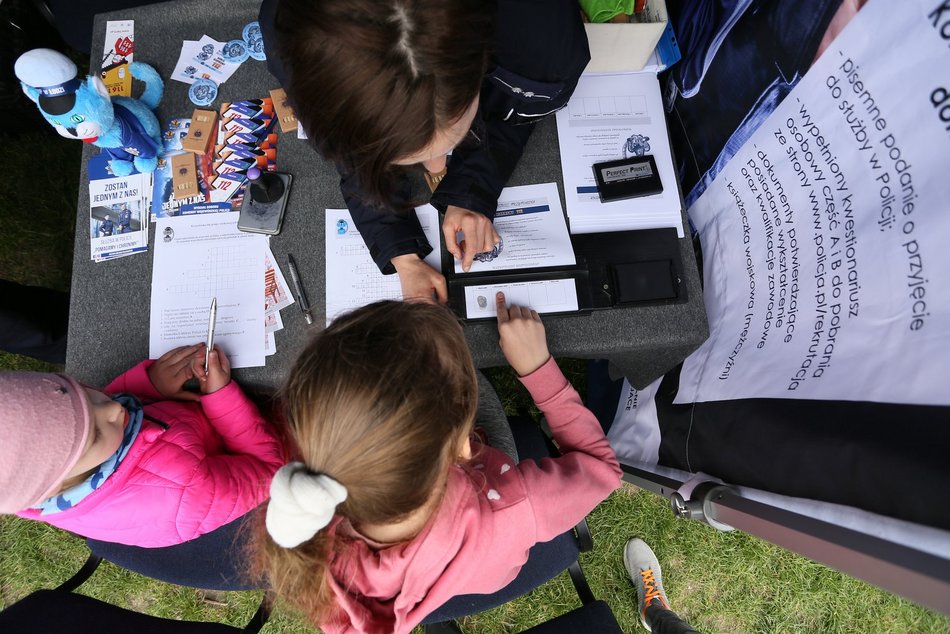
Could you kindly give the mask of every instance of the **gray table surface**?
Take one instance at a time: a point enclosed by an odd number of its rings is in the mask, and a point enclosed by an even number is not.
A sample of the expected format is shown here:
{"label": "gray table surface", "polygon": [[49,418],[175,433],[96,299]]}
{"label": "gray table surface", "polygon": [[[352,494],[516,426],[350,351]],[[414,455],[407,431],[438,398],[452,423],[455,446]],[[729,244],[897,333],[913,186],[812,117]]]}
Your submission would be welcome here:
{"label": "gray table surface", "polygon": [[[72,376],[99,387],[148,356],[152,251],[104,263],[93,263],[89,258],[89,204],[86,162],[99,148],[85,147],[79,192],[66,369]],[[550,348],[555,357],[606,358],[637,387],[643,387],[679,363],[708,337],[708,329],[693,249],[688,239],[679,240],[689,301],[685,304],[621,308],[545,318]],[[135,60],[153,65],[165,80],[165,94],[157,112],[162,127],[172,117],[189,117],[194,107],[187,97],[188,85],[168,79],[177,61],[183,39],[198,40],[204,33],[220,41],[240,38],[243,26],[257,18],[257,0],[181,0],[96,16],[92,52],[101,50],[107,20],[131,19],[135,20]],[[280,134],[277,156],[278,169],[293,174],[294,182],[281,235],[271,238],[271,248],[280,263],[288,253],[294,254],[318,323],[325,304],[324,209],[344,207],[335,169],[292,133]],[[267,359],[266,366],[236,370],[234,375],[246,387],[267,391],[280,384],[303,343],[319,329],[317,325],[308,327],[296,305],[282,311],[284,329],[276,333],[277,353]],[[558,181],[563,203],[563,185],[554,117],[539,123],[509,184],[515,185]],[[262,97],[279,84],[261,62],[249,58],[221,88],[215,107],[223,101]],[[466,334],[478,367],[505,365],[493,321],[466,324]],[[149,243],[154,245],[154,226]]]}

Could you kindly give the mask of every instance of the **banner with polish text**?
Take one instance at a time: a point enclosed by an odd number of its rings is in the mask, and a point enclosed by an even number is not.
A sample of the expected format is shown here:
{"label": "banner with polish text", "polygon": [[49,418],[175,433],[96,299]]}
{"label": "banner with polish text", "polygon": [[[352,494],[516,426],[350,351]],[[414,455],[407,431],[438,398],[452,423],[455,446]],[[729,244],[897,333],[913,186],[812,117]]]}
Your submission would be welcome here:
{"label": "banner with polish text", "polygon": [[780,398],[867,401],[929,405],[950,405],[947,371],[950,364],[950,64],[950,1],[920,0],[898,3],[870,0],[830,44],[793,89],[733,156],[688,212],[703,245],[706,308],[711,329],[710,338],[684,362],[676,403],[755,398]]}

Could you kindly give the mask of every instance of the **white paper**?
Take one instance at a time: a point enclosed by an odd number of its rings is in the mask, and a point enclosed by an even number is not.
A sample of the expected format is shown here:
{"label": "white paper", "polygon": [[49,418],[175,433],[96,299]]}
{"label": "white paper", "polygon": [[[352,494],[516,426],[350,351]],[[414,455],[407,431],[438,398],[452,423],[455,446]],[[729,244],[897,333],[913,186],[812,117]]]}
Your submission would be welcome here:
{"label": "white paper", "polygon": [[578,307],[575,281],[569,278],[562,279],[480,285],[465,287],[466,316],[470,319],[496,317],[496,292],[504,292],[507,306],[516,305],[533,309],[540,314],[556,312],[577,311]]}
{"label": "white paper", "polygon": [[[348,209],[326,209],[326,318],[328,324],[340,314],[374,302],[387,299],[400,300],[402,295],[398,274],[383,275],[371,257],[361,235],[357,230]],[[440,246],[441,229],[436,209],[428,204],[416,209],[416,214],[433,250],[424,260],[431,266],[441,273]]]}
{"label": "white paper", "polygon": [[206,340],[211,299],[217,298],[215,341],[227,355],[233,368],[263,366],[264,362],[264,263],[267,240],[266,235],[242,232],[237,229],[238,212],[158,219],[156,229],[151,298],[149,356],[155,358],[176,347]]}
{"label": "white paper", "polygon": [[[519,270],[543,267],[575,265],[575,257],[561,206],[556,183],[507,187],[500,193],[494,225],[502,240],[501,252],[491,260],[489,255],[473,262],[469,273],[508,270]],[[461,261],[455,260],[455,273],[462,273]]]}
{"label": "white paper", "polygon": [[689,211],[703,244],[706,307],[711,337],[684,363],[677,402],[751,398],[803,398],[950,405],[947,373],[950,345],[950,265],[948,201],[950,197],[950,100],[946,69],[950,67],[950,50],[931,16],[934,2],[904,2],[898,11],[886,0],[873,0],[864,7],[718,175]]}
{"label": "white paper", "polygon": [[[568,215],[571,234],[651,228],[672,227],[683,237],[680,195],[674,171],[658,79],[651,72],[614,74],[582,75],[567,107],[557,112],[556,117]],[[592,167],[595,163],[626,158],[644,154],[654,156],[664,191],[659,194],[601,204],[597,191]]]}

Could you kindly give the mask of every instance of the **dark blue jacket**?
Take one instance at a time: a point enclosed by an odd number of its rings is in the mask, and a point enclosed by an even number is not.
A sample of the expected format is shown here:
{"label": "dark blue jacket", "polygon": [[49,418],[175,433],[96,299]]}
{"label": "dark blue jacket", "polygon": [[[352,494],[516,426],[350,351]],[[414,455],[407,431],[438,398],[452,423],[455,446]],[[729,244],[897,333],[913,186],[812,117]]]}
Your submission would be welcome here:
{"label": "dark blue jacket", "polygon": [[[489,70],[482,84],[479,109],[473,129],[481,129],[481,143],[454,151],[446,174],[431,198],[431,202],[441,213],[452,204],[494,218],[498,197],[519,160],[536,121],[565,106],[590,58],[587,40],[577,0],[498,0],[496,6],[496,34]],[[396,272],[389,261],[396,256],[413,252],[423,257],[432,250],[414,213],[376,207],[363,202],[360,185],[354,175],[341,171],[341,189],[348,208],[375,261],[384,274]],[[270,71],[286,86],[287,76],[276,56],[274,22],[277,0],[263,0],[260,21]],[[410,206],[410,188],[407,181],[396,194],[392,207],[402,209]]]}

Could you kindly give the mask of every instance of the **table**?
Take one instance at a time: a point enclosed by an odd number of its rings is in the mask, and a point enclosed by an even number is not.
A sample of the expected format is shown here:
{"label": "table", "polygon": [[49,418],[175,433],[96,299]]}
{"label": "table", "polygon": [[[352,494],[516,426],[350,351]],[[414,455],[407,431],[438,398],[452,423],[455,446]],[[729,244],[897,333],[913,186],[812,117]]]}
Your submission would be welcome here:
{"label": "table", "polygon": [[[88,145],[84,150],[78,204],[66,368],[68,373],[91,385],[101,386],[148,356],[149,308],[153,251],[99,264],[89,260],[89,205],[86,162],[99,149]],[[557,357],[605,358],[636,387],[643,387],[678,364],[707,338],[708,329],[692,242],[683,238],[680,243],[689,300],[686,304],[623,308],[544,318],[551,352]],[[103,44],[106,20],[131,19],[135,21],[135,60],[153,65],[166,80],[165,95],[156,113],[162,126],[172,117],[189,117],[194,107],[187,97],[188,85],[168,79],[179,56],[182,41],[208,35],[222,42],[240,37],[243,26],[257,17],[257,0],[180,0],[96,16],[93,34],[93,65]],[[271,248],[281,263],[288,252],[294,254],[314,310],[315,322],[320,323],[325,302],[324,209],[345,207],[335,169],[293,133],[283,133],[278,146],[278,169],[295,175],[282,232],[271,239]],[[296,306],[281,311],[285,328],[277,333],[277,354],[267,358],[266,366],[236,370],[234,376],[247,388],[269,392],[281,383],[302,345],[320,326],[308,327]],[[509,185],[558,181],[563,203],[563,188],[554,117],[540,122]],[[249,58],[221,88],[215,108],[223,101],[261,97],[280,85],[266,70],[266,64]],[[506,363],[497,343],[497,328],[493,322],[468,323],[464,329],[478,367],[498,366]],[[154,227],[149,243],[154,245]]]}

